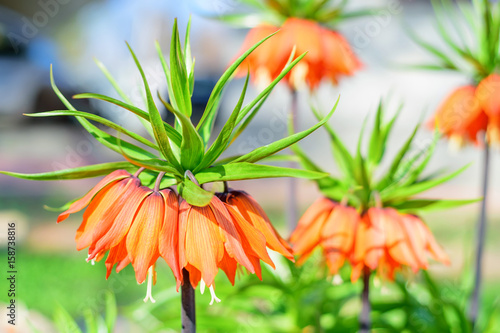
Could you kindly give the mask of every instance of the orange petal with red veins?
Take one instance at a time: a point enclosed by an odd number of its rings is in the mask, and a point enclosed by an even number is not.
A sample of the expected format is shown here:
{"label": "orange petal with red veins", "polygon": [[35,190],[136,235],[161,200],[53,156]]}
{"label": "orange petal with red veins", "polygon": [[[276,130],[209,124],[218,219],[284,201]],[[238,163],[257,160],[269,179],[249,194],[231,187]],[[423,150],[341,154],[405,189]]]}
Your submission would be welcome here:
{"label": "orange petal with red veins", "polygon": [[[268,264],[274,269],[275,265],[269,256],[267,252],[266,246],[266,242],[265,238],[262,233],[255,228],[242,217],[235,209],[228,205],[227,204],[227,208],[231,216],[235,226],[241,238],[241,243],[247,254],[252,255],[262,260]],[[252,270],[245,266],[248,269],[253,273]]]}
{"label": "orange petal with red veins", "polygon": [[324,253],[329,270],[331,275],[337,274],[339,270],[343,265],[345,261],[345,254],[339,251],[338,249],[334,248],[325,247],[324,249]]}
{"label": "orange petal with red veins", "polygon": [[124,170],[115,170],[100,181],[98,183],[93,189],[80,199],[71,204],[69,208],[58,216],[57,223],[58,223],[66,219],[70,214],[75,213],[81,210],[87,206],[98,192],[117,181],[131,176],[131,174]]}
{"label": "orange petal with red veins", "polygon": [[219,226],[212,211],[208,206],[202,207],[193,206],[190,211],[187,220],[185,240],[185,257],[188,262],[200,271],[203,279],[207,286],[211,286],[218,271],[218,264],[222,259],[224,252],[223,242],[220,235]]}
{"label": "orange petal with red veins", "polygon": [[426,241],[425,236],[418,229],[418,224],[423,223],[418,217],[412,215],[406,214],[401,214],[401,220],[402,226],[405,230],[407,237],[408,235],[409,244],[414,253],[415,257],[418,262],[420,267],[424,269],[428,269],[428,262],[426,256]]}
{"label": "orange petal with red veins", "polygon": [[107,216],[106,212],[114,206],[117,197],[121,195],[127,183],[121,181],[98,192],[85,211],[83,215],[83,219],[82,223],[78,229],[76,235],[77,251],[87,247],[92,244],[92,240],[95,229],[97,227],[103,222],[105,218],[114,219],[114,216]]}
{"label": "orange petal with red veins", "polygon": [[426,249],[431,253],[435,260],[440,261],[445,264],[447,265],[451,264],[448,256],[441,247],[436,241],[432,233],[428,227],[423,223],[422,222],[419,226],[424,234],[426,235],[427,244]]}
{"label": "orange petal with red veins", "polygon": [[153,192],[145,198],[139,209],[126,238],[126,245],[129,258],[134,268],[137,282],[141,283],[145,281],[148,269],[156,262],[159,256],[158,242],[160,231],[163,225],[164,215],[164,204],[163,197],[157,192]]}
{"label": "orange petal with red veins", "polygon": [[486,115],[482,110],[478,101],[475,96],[476,87],[472,86],[465,86],[457,89],[445,99],[438,109],[435,116],[435,123],[440,131],[447,136],[457,138],[461,140],[468,139],[477,144],[477,133],[486,129],[488,120]]}
{"label": "orange petal with red veins", "polygon": [[361,275],[365,266],[364,263],[360,262],[352,266],[351,277],[351,282],[353,283],[357,281]]}
{"label": "orange petal with red veins", "polygon": [[370,208],[362,217],[359,226],[355,242],[354,261],[356,262],[364,262],[366,266],[367,266],[373,270],[377,268],[378,262],[384,253],[385,238],[382,221],[381,220],[383,212],[379,209],[375,208]]}
{"label": "orange petal with red veins", "polygon": [[264,235],[266,241],[266,245],[271,249],[283,255],[293,261],[294,259],[290,246],[281,238],[272,225],[267,215],[261,207],[251,196],[244,192],[240,191],[231,191],[228,195],[227,203],[237,210],[245,220],[251,224]]}
{"label": "orange petal with red veins", "polygon": [[500,117],[500,75],[496,74],[491,74],[486,78],[481,81],[478,86],[476,92],[476,98],[484,111],[489,117]]}
{"label": "orange petal with red veins", "polygon": [[[185,253],[186,251],[185,247],[186,241],[186,237],[187,223],[192,206],[190,205],[184,200],[180,198],[181,201],[179,207],[179,216],[178,220],[179,226],[179,236],[178,240],[179,248],[179,260],[180,276],[180,280],[183,281],[183,274],[182,269],[186,267],[188,264]],[[178,283],[177,288],[178,289],[180,285]]]}
{"label": "orange petal with red veins", "polygon": [[326,211],[328,215],[337,204],[331,200],[327,198],[322,197],[317,200],[310,206],[299,220],[296,228],[290,237],[290,242],[293,243],[302,238],[304,232],[309,228],[311,224],[315,223],[318,219],[318,217]]}
{"label": "orange petal with red veins", "polygon": [[222,259],[220,263],[219,264],[220,269],[222,269],[225,273],[232,285],[234,286],[235,281],[235,277],[237,269],[237,262],[234,258],[230,257],[226,250]]}
{"label": "orange petal with red veins", "polygon": [[122,241],[127,234],[141,204],[145,198],[151,191],[149,188],[142,186],[133,189],[124,205],[120,207],[120,211],[113,221],[111,226],[105,233],[105,234],[98,237],[97,230],[94,234],[93,239],[94,244],[89,250],[91,258],[96,252],[105,251],[115,246]]}
{"label": "orange petal with red veins", "polygon": [[[121,262],[128,262],[127,252],[125,243],[125,239],[123,239],[123,241],[116,246],[110,249],[110,250],[106,259],[105,264],[105,265],[107,269],[106,279],[108,279],[110,275],[114,265],[117,263],[120,265]],[[117,272],[119,271],[117,267]]]}
{"label": "orange petal with red veins", "polygon": [[400,215],[394,209],[386,208],[383,220],[386,236],[386,245],[388,253],[395,261],[401,264],[411,266],[414,270],[418,270],[419,265],[411,248],[403,226]]}
{"label": "orange petal with red veins", "polygon": [[241,237],[235,225],[233,218],[224,205],[219,199],[218,197],[214,196],[209,205],[215,217],[219,224],[219,229],[221,238],[224,242],[225,249],[230,257],[234,258],[239,263],[243,265],[253,273],[253,267],[246,254],[246,250],[243,246]]}
{"label": "orange petal with red veins", "polygon": [[178,197],[172,190],[167,189],[159,191],[163,197],[165,206],[163,227],[160,232],[159,249],[160,254],[165,260],[171,269],[176,279],[180,282],[181,276],[179,264],[179,223],[178,219],[179,213]]}
{"label": "orange petal with red veins", "polygon": [[322,229],[321,234],[322,242],[323,246],[326,246],[337,249],[343,253],[347,254],[353,250],[355,231],[356,233],[360,218],[355,208],[338,205],[332,212],[327,219]]}
{"label": "orange petal with red veins", "polygon": [[202,273],[195,267],[189,264],[185,267],[188,272],[189,272],[189,276],[190,282],[193,288],[196,288],[200,281],[202,277]]}

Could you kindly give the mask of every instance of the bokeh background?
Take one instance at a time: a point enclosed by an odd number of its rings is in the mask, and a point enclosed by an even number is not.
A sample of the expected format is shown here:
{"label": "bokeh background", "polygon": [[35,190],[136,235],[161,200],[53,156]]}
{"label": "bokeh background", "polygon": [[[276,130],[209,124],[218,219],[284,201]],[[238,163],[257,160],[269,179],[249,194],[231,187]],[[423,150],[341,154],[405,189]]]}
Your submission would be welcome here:
{"label": "bokeh background", "polygon": [[[118,155],[97,144],[76,122],[68,118],[27,118],[23,114],[64,108],[50,88],[49,69],[52,63],[56,82],[66,97],[86,91],[117,96],[94,62],[94,57],[104,63],[136,104],[143,105],[140,77],[126,48],[125,40],[132,46],[143,65],[154,90],[166,91],[165,81],[154,46],[156,40],[167,53],[174,18],[178,17],[181,34],[192,14],[191,50],[196,59],[194,101],[200,110],[217,79],[239,50],[248,29],[232,27],[217,20],[219,16],[245,10],[237,0],[148,0],[144,1],[118,0],[87,1],[83,0],[0,0],[0,170],[24,172],[42,172],[121,159]],[[453,73],[410,70],[410,65],[433,60],[404,34],[407,26],[439,46],[430,2],[414,0],[352,0],[352,8],[378,7],[384,10],[380,14],[352,20],[340,27],[365,67],[353,77],[342,80],[339,86],[324,84],[314,96],[301,91],[298,127],[304,129],[316,122],[308,105],[312,103],[325,111],[330,109],[340,93],[340,105],[330,122],[349,147],[353,148],[364,117],[374,112],[381,97],[386,100],[391,115],[402,102],[404,107],[388,147],[389,155],[395,151],[417,122],[428,119],[444,97],[454,88],[468,82],[466,77]],[[104,266],[85,264],[86,254],[75,252],[74,237],[81,216],[73,216],[62,224],[56,226],[57,213],[45,210],[44,205],[56,207],[84,193],[96,183],[95,179],[75,181],[35,182],[0,176],[0,268],[5,273],[7,223],[15,221],[17,228],[18,301],[20,318],[28,318],[42,332],[52,332],[51,319],[54,307],[60,304],[76,317],[85,304],[99,304],[103,290],[114,290],[120,307],[131,310],[139,320],[152,320],[146,308],[138,307],[146,288],[136,284],[129,269],[105,282]],[[447,212],[427,214],[424,218],[453,261],[451,266],[431,266],[431,273],[453,284],[463,278],[463,272],[471,264],[478,203]],[[454,180],[427,193],[426,197],[471,198],[480,197],[481,150],[471,147],[455,151],[441,140],[429,167],[430,171],[444,168],[453,170],[470,163],[470,167]],[[495,149],[491,163],[490,195],[488,205],[489,220],[484,267],[485,281],[484,302],[495,303],[500,287],[494,283],[500,278],[500,254],[500,154]],[[247,131],[233,146],[232,153],[240,153],[283,137],[286,133],[286,118],[290,97],[286,87],[278,87]],[[283,235],[288,236],[284,222],[284,201],[286,197],[286,179],[240,182],[239,187],[247,190],[261,203]],[[336,172],[326,134],[320,129],[300,144],[327,170]],[[74,104],[78,109],[98,113],[132,129],[140,130],[140,124],[119,109],[102,103],[79,100]],[[178,314],[178,296],[172,288],[173,278],[166,265],[160,265],[156,290],[164,300],[172,299],[171,316],[175,327]],[[235,79],[225,93],[218,124],[227,117],[238,97],[243,82]],[[313,184],[299,181],[300,213],[320,195]],[[432,131],[423,126],[414,149],[425,149],[432,141]],[[125,318],[119,332],[141,332]],[[6,283],[3,277],[0,286],[0,302],[7,302]],[[20,326],[18,332],[30,332],[29,326]],[[2,318],[0,332],[8,330]],[[209,303],[206,294],[200,302]],[[253,87],[250,96],[258,93]]]}

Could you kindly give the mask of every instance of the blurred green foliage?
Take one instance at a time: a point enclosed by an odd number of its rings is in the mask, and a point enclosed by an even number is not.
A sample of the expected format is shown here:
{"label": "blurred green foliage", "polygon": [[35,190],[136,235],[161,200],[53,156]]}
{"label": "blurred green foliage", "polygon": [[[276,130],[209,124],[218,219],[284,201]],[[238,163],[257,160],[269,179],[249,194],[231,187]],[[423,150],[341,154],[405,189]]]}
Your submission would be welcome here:
{"label": "blurred green foliage", "polygon": [[[158,281],[152,292],[157,303],[142,302],[146,289],[146,285],[136,285],[132,269],[128,268],[118,274],[112,273],[109,280],[105,280],[105,267],[99,263],[93,266],[84,262],[84,254],[44,254],[21,251],[18,255],[19,270],[18,281],[18,301],[54,320],[60,332],[76,323],[83,332],[106,332],[118,312],[118,317],[132,324],[140,332],[180,332],[180,295],[176,291],[173,277],[167,265],[158,265]],[[281,258],[273,258],[277,265],[276,272],[266,266],[263,271],[263,281],[259,281],[254,275],[246,275],[243,271],[233,288],[223,275],[217,276],[216,293],[223,302],[210,306],[210,294],[200,295],[199,288],[196,293],[198,332],[354,332],[358,326],[361,284],[349,282],[349,268],[345,267],[339,276],[345,281],[339,285],[332,283],[332,278],[327,278],[319,256],[313,256],[303,267],[297,267]],[[373,278],[371,289],[373,332],[471,332],[465,313],[471,278],[463,275],[459,280],[437,279],[424,272],[414,275],[410,272],[402,272],[394,283]],[[492,282],[485,286],[482,311],[478,324],[478,331],[494,333],[500,331],[500,287]],[[0,293],[0,301],[7,301],[6,295]],[[119,308],[114,308],[114,296]]]}

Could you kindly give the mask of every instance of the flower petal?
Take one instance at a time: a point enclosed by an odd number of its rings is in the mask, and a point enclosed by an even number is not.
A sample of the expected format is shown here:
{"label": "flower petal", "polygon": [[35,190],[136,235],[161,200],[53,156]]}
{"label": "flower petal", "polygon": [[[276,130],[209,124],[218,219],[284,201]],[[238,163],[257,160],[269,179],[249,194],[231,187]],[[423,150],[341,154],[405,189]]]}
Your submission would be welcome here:
{"label": "flower petal", "polygon": [[244,237],[235,225],[239,222],[234,220],[234,216],[227,210],[231,207],[226,205],[226,206],[214,195],[209,205],[219,224],[219,228],[221,237],[224,241],[224,245],[228,255],[247,268],[253,273],[253,266],[246,254],[246,250],[243,245],[241,236]]}
{"label": "flower petal", "polygon": [[164,204],[163,197],[157,192],[153,192],[145,198],[139,209],[126,238],[126,244],[128,255],[134,268],[137,282],[142,283],[145,281],[148,270],[157,260],[159,256],[158,242],[160,231],[163,225],[164,217]]}
{"label": "flower petal", "polygon": [[179,236],[179,209],[178,198],[174,191],[166,189],[159,192],[163,196],[165,209],[164,214],[164,220],[163,227],[160,232],[159,249],[160,254],[165,260],[171,269],[178,282],[181,282],[181,276],[179,264],[179,244],[178,240]]}
{"label": "flower petal", "polygon": [[[127,201],[121,206],[117,208],[120,210],[116,216],[111,222],[112,222],[111,226],[105,226],[107,230],[101,228],[97,226],[93,236],[93,243],[89,251],[92,258],[98,251],[105,251],[116,246],[122,241],[128,232],[133,221],[137,213],[139,207],[148,194],[152,192],[150,189],[144,186],[140,186],[132,189],[127,198]],[[105,233],[103,234],[103,229]]]}
{"label": "flower petal", "polygon": [[189,263],[200,271],[203,279],[208,287],[212,285],[218,270],[218,264],[222,259],[224,252],[223,242],[220,235],[219,226],[212,211],[208,206],[202,207],[192,206],[187,219],[185,239],[185,257],[188,263]]}
{"label": "flower petal", "polygon": [[113,183],[117,182],[117,181],[131,176],[131,174],[124,170],[115,170],[110,174],[105,177],[84,196],[80,199],[71,204],[69,208],[58,216],[57,223],[58,223],[66,219],[70,214],[75,213],[81,210],[87,206],[97,193],[101,192],[100,191]]}

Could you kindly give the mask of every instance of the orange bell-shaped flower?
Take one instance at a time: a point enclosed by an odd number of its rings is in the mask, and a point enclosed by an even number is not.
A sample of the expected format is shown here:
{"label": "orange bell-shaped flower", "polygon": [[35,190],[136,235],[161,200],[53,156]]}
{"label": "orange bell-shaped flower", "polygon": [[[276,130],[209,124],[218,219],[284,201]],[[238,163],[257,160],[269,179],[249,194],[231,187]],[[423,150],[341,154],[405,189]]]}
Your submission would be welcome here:
{"label": "orange bell-shaped flower", "polygon": [[479,132],[487,130],[488,118],[482,109],[475,96],[476,90],[475,86],[465,86],[457,89],[447,97],[438,109],[432,122],[432,126],[437,126],[438,130],[459,146],[463,146],[468,141],[479,144],[477,137]]}
{"label": "orange bell-shaped flower", "polygon": [[488,118],[487,137],[488,142],[493,144],[500,145],[500,75],[496,74],[491,74],[480,82],[476,91],[476,98],[480,106]]}
{"label": "orange bell-shaped flower", "polygon": [[328,79],[336,85],[340,76],[351,75],[361,67],[361,63],[355,55],[347,41],[337,32],[325,28],[314,21],[293,17],[287,19],[280,28],[267,24],[251,29],[246,38],[239,54],[243,53],[252,46],[265,37],[279,30],[277,34],[262,44],[243,61],[239,68],[238,75],[244,75],[248,70],[256,84],[263,87],[270,83],[283,69],[294,47],[296,48],[296,56],[308,51],[306,56],[296,65],[284,79],[293,89],[297,89],[304,85],[308,86],[310,90],[315,90],[323,79]]}

